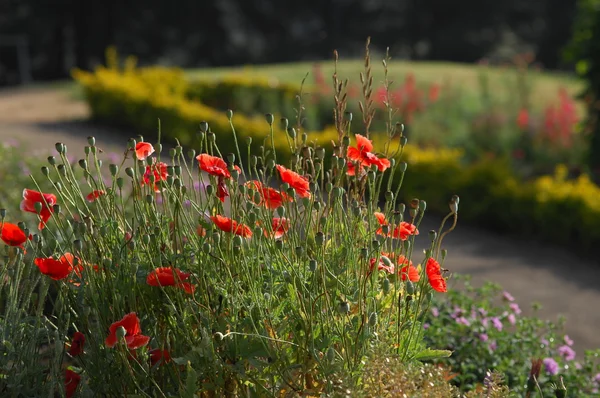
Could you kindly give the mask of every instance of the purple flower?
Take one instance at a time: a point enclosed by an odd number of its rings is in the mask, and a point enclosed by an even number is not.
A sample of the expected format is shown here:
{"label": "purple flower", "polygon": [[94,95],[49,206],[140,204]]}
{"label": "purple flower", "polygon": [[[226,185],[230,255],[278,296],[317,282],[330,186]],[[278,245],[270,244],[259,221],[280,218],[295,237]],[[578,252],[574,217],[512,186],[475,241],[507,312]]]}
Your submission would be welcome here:
{"label": "purple flower", "polygon": [[503,327],[503,325],[499,318],[497,317],[493,317],[491,320],[493,325],[498,331],[502,331]]}
{"label": "purple flower", "polygon": [[514,314],[518,315],[522,312],[518,304],[516,303],[510,303],[509,306],[514,313]]}
{"label": "purple flower", "polygon": [[157,196],[156,194],[155,200],[156,198],[156,202],[157,204],[161,204],[163,203],[163,199],[162,195],[158,194]]}
{"label": "purple flower", "polygon": [[577,362],[576,361],[574,365],[577,370],[580,370],[584,367],[580,364],[582,363]]}
{"label": "purple flower", "polygon": [[546,372],[551,375],[555,375],[558,373],[559,367],[558,363],[552,358],[546,358],[542,361],[545,367]]}
{"label": "purple flower", "polygon": [[465,326],[470,326],[470,322],[464,317],[462,316],[457,318],[456,317],[456,322],[460,324],[467,325]]}
{"label": "purple flower", "polygon": [[516,318],[514,314],[509,314],[507,318],[508,318],[508,320],[511,325],[515,325],[516,323]]}
{"label": "purple flower", "polygon": [[540,341],[542,345],[547,346],[549,345],[549,341],[547,339],[543,338]]}
{"label": "purple flower", "polygon": [[563,345],[558,348],[558,353],[568,361],[570,361],[574,359],[576,355],[575,351],[570,347],[567,345]]}
{"label": "purple flower", "polygon": [[480,333],[478,337],[479,337],[480,341],[485,342],[487,342],[489,338],[487,334],[483,333]]}
{"label": "purple flower", "polygon": [[191,201],[187,199],[186,199],[183,204],[185,206],[183,207],[190,208],[191,206]]}
{"label": "purple flower", "polygon": [[109,154],[108,152],[108,157],[111,162],[116,164],[120,162],[122,158],[122,156],[114,152],[110,152]]}
{"label": "purple flower", "polygon": [[593,382],[596,383],[600,384],[600,373],[599,373],[595,375],[593,379]]}
{"label": "purple flower", "polygon": [[432,306],[431,311],[432,316],[437,317],[439,316],[439,311],[437,307],[433,307]]}
{"label": "purple flower", "polygon": [[206,185],[204,182],[196,181],[195,181],[193,185],[194,186],[194,190],[199,191],[204,191],[206,187]]}
{"label": "purple flower", "polygon": [[485,317],[487,315],[487,311],[483,308],[478,308],[478,310],[476,311],[478,311],[480,315]]}
{"label": "purple flower", "polygon": [[569,346],[572,346],[574,343],[572,339],[567,335],[565,335],[564,338],[565,343]]}
{"label": "purple flower", "polygon": [[486,317],[481,320],[481,322],[484,327],[484,328],[488,328],[489,324],[489,318]]}
{"label": "purple flower", "polygon": [[489,343],[489,347],[491,351],[495,351],[497,348],[497,343],[496,341],[492,341]]}
{"label": "purple flower", "polygon": [[505,300],[509,302],[513,302],[515,300],[513,296],[509,293],[506,290],[505,292],[504,290],[503,295],[504,300]]}
{"label": "purple flower", "polygon": [[428,323],[424,323],[423,326],[423,327],[426,331],[430,326],[430,324]]}

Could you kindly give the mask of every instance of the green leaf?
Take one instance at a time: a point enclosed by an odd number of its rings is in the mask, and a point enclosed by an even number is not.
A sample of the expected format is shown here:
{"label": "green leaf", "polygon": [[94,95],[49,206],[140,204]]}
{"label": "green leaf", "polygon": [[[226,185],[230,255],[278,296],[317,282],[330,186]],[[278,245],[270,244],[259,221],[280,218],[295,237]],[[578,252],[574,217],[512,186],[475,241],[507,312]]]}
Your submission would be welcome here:
{"label": "green leaf", "polygon": [[196,386],[196,382],[198,377],[197,373],[188,361],[187,372],[187,376],[185,386],[185,390],[181,391],[181,396],[187,398],[194,398],[197,390]]}
{"label": "green leaf", "polygon": [[422,361],[431,360],[450,357],[452,353],[452,351],[448,350],[442,350],[424,349],[415,355],[414,359]]}

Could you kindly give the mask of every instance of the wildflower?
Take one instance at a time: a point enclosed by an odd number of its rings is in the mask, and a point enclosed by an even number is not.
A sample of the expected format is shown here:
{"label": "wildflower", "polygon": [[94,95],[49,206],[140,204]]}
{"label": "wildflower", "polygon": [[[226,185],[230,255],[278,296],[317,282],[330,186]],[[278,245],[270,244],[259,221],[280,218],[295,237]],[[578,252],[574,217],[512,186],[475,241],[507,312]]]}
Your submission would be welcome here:
{"label": "wildflower", "polygon": [[572,339],[567,335],[565,335],[564,338],[565,343],[569,346],[572,346],[574,343]]}
{"label": "wildflower", "polygon": [[365,167],[369,167],[372,165],[376,165],[379,171],[383,172],[390,167],[390,161],[385,158],[379,158],[371,152],[373,150],[373,146],[371,140],[359,134],[355,135],[357,143],[356,147],[348,146],[347,155],[348,159],[358,164],[359,168]]}
{"label": "wildflower", "polygon": [[233,233],[241,236],[245,238],[249,238],[252,236],[252,232],[249,227],[244,224],[238,224],[238,222],[229,218],[219,215],[210,217],[211,219],[218,228],[225,232]]}
{"label": "wildflower", "polygon": [[520,130],[525,130],[528,128],[529,122],[529,114],[527,109],[525,108],[521,108],[523,109],[520,109],[518,114],[517,117],[517,125]]}
{"label": "wildflower", "polygon": [[518,304],[516,303],[512,303],[508,305],[514,313],[514,314],[518,315],[522,312]]}
{"label": "wildflower", "polygon": [[487,342],[489,339],[488,335],[485,333],[480,333],[478,336],[479,340],[483,342]]}
{"label": "wildflower", "polygon": [[265,236],[270,236],[275,239],[281,239],[285,233],[289,230],[290,224],[288,218],[273,218],[271,224],[271,231],[265,231]]}
{"label": "wildflower", "polygon": [[[379,271],[385,271],[390,274],[394,274],[394,264],[390,262],[390,265],[387,265],[380,257],[377,267]],[[371,257],[370,262],[370,272],[372,272],[375,267],[376,262],[377,264],[377,259]]]}
{"label": "wildflower", "polygon": [[101,190],[95,190],[86,196],[86,200],[89,202],[93,202],[98,198],[103,195],[105,195],[105,191]]}
{"label": "wildflower", "polygon": [[35,207],[36,202],[41,204],[41,211],[39,212],[40,222],[38,226],[40,230],[44,228],[54,210],[53,207],[57,202],[56,196],[52,194],[48,194],[28,189],[24,189],[23,194],[23,200],[20,205],[20,210],[37,214]]}
{"label": "wildflower", "polygon": [[554,375],[558,374],[559,368],[559,366],[557,362],[552,358],[545,358],[543,361],[544,366],[547,373],[551,375]]}
{"label": "wildflower", "polygon": [[441,268],[438,262],[434,258],[429,258],[426,264],[426,271],[431,287],[435,290],[439,292],[447,292],[447,288],[446,281],[443,277],[441,273]]}
{"label": "wildflower", "polygon": [[487,311],[483,308],[478,308],[477,311],[480,315],[485,317],[487,315]]}
{"label": "wildflower", "polygon": [[567,345],[563,345],[558,348],[558,352],[564,359],[568,361],[572,361],[575,358],[576,354],[574,350],[569,346]]}
{"label": "wildflower", "polygon": [[171,357],[169,351],[157,348],[149,351],[149,356],[151,364],[151,368],[152,367],[159,363],[162,365],[171,361]]}
{"label": "wildflower", "polygon": [[491,351],[495,351],[497,348],[497,343],[494,339],[494,341],[491,341],[488,346]]}
{"label": "wildflower", "polygon": [[83,348],[86,340],[84,334],[80,332],[75,332],[71,341],[70,347],[68,351],[69,355],[73,357],[77,356],[83,353]]}
{"label": "wildflower", "polygon": [[176,268],[170,267],[159,267],[150,272],[147,277],[146,283],[151,286],[175,286],[184,290],[185,292],[190,294],[194,292],[195,288],[192,284],[184,281],[190,278],[191,274],[189,273],[183,272]]}
{"label": "wildflower", "polygon": [[498,317],[494,317],[490,320],[492,321],[492,325],[499,331],[502,331],[503,327],[503,325],[501,321]]}
{"label": "wildflower", "polygon": [[470,326],[470,322],[463,316],[456,318],[456,322],[459,324],[462,324],[466,326]]}
{"label": "wildflower", "polygon": [[412,282],[417,282],[420,280],[420,276],[419,272],[416,267],[415,267],[411,264],[412,265],[407,265],[401,268],[400,272],[398,273],[401,275],[401,279],[404,281],[409,280]]}
{"label": "wildflower", "polygon": [[81,378],[79,374],[69,369],[66,369],[65,374],[65,390],[66,398],[71,398],[75,393],[78,387]]}
{"label": "wildflower", "polygon": [[509,314],[507,318],[509,322],[511,325],[515,325],[516,323],[516,319],[515,315],[511,313],[512,314]]}
{"label": "wildflower", "polygon": [[[415,225],[410,223],[405,222],[401,222],[392,232],[388,233],[388,236],[404,241],[407,240],[410,235],[418,235],[419,232]],[[384,235],[383,226],[389,225],[386,219],[384,214],[380,212],[374,212],[374,215],[381,226],[376,232],[376,233],[380,235]]]}
{"label": "wildflower", "polygon": [[381,255],[384,256],[388,257],[390,260],[395,261],[399,265],[404,265],[413,266],[413,265],[412,261],[407,258],[406,257],[406,256],[401,254],[397,255],[395,253],[391,252],[381,252]]}
{"label": "wildflower", "polygon": [[121,327],[125,329],[125,334],[124,339],[129,349],[133,350],[139,348],[148,344],[150,337],[142,335],[142,332],[139,324],[139,320],[135,312],[131,312],[123,317],[121,320],[112,324],[109,329],[109,334],[104,343],[110,348],[114,347],[118,341],[117,334],[117,330]]}
{"label": "wildflower", "polygon": [[61,256],[58,261],[52,258],[35,258],[34,263],[39,269],[42,274],[46,275],[55,280],[61,280],[67,277],[74,271],[78,274],[80,274],[82,270],[81,265],[74,266],[74,261],[75,257],[70,253],[65,253],[65,255]]}
{"label": "wildflower", "polygon": [[27,237],[23,231],[16,225],[8,222],[4,222],[1,226],[1,238],[7,245],[15,247],[19,247],[23,248],[24,243],[27,241]]}
{"label": "wildflower", "polygon": [[431,311],[432,316],[437,317],[439,316],[439,309],[437,307],[433,307],[432,306]]}
{"label": "wildflower", "polygon": [[196,157],[197,161],[198,159],[200,169],[213,176],[227,178],[231,178],[231,175],[227,167],[227,163],[222,159],[218,157],[207,154],[201,154]]}
{"label": "wildflower", "polygon": [[135,153],[138,160],[144,160],[149,156],[155,152],[154,148],[150,143],[144,142],[138,142],[136,145],[135,149]]}
{"label": "wildflower", "polygon": [[269,187],[265,187],[261,182],[256,180],[253,180],[246,183],[245,185],[251,189],[258,191],[260,196],[260,201],[256,205],[262,205],[269,209],[275,209],[282,206],[284,202],[289,202],[293,200],[290,196],[273,188]]}
{"label": "wildflower", "polygon": [[424,322],[423,327],[425,330],[429,329],[430,325],[429,323],[425,323]]}
{"label": "wildflower", "polygon": [[513,302],[515,300],[514,298],[509,292],[505,291],[503,293],[503,299],[509,302]]}
{"label": "wildflower", "polygon": [[167,168],[167,164],[163,162],[159,162],[151,165],[146,166],[146,169],[142,181],[142,185],[150,185],[150,176],[153,175],[154,177],[154,191],[158,193],[162,191],[161,190],[159,182],[167,179],[168,175]]}
{"label": "wildflower", "polygon": [[277,169],[283,182],[284,182],[290,185],[300,197],[310,197],[309,182],[306,178],[280,165],[276,165]]}

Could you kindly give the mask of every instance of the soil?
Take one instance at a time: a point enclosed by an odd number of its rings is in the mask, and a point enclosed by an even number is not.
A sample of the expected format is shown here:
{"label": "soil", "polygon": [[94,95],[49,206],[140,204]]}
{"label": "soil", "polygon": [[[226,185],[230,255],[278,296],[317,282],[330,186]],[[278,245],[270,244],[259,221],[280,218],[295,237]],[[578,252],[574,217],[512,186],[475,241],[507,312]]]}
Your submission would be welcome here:
{"label": "soil", "polygon": [[[533,242],[519,240],[463,225],[459,222],[457,229],[444,240],[444,247],[449,251],[445,265],[451,272],[471,275],[473,285],[478,286],[487,281],[498,283],[514,296],[526,314],[533,313],[528,303],[537,302],[543,306],[538,315],[543,318],[555,320],[563,314],[567,320],[567,332],[574,341],[578,359],[582,357],[584,349],[600,348],[600,312],[596,306],[600,304],[600,264],[596,261],[581,258],[575,253],[555,247]],[[97,145],[106,152],[123,153],[129,135],[125,132],[99,127],[85,121],[89,113],[84,102],[72,98],[67,91],[54,89],[33,89],[0,92],[0,140],[4,142],[18,140],[35,152],[43,151],[52,152],[56,142],[66,143],[70,153],[80,154],[88,136],[95,136]],[[424,244],[429,229],[437,229],[439,216],[427,216],[421,228],[422,234],[420,241]],[[461,205],[468,202],[468,198],[461,198]]]}

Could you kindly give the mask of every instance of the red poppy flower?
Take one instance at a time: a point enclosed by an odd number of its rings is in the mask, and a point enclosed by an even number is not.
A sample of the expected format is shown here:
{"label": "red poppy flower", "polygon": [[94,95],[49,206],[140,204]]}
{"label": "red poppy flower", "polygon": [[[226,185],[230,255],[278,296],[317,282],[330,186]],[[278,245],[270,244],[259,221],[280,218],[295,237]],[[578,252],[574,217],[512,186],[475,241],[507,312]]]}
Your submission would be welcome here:
{"label": "red poppy flower", "polygon": [[403,267],[402,267],[400,271],[401,279],[404,281],[409,280],[412,282],[417,282],[420,280],[420,276],[418,271],[417,268],[412,265],[407,265]]}
{"label": "red poppy flower", "polygon": [[105,191],[101,190],[94,190],[94,191],[87,195],[86,198],[88,202],[93,202],[98,198],[103,195],[105,195]]}
{"label": "red poppy flower", "polygon": [[203,226],[199,225],[198,224],[196,231],[197,235],[201,237],[205,237],[207,233],[205,228]]}
{"label": "red poppy flower", "polygon": [[[218,176],[216,177],[230,178],[231,175],[227,167],[227,163],[222,159],[218,157],[207,154],[201,154],[196,157],[197,161],[198,159],[200,169],[206,172],[211,175]],[[236,170],[240,171],[239,166],[233,166]]]}
{"label": "red poppy flower", "polygon": [[121,320],[112,324],[109,329],[110,332],[105,341],[106,346],[110,348],[114,347],[118,343],[117,330],[119,327],[123,327],[126,332],[125,337],[125,341],[129,349],[133,350],[139,348],[148,344],[150,337],[142,335],[142,332],[139,324],[139,320],[135,312],[131,312],[123,317]]}
{"label": "red poppy flower", "polygon": [[[365,167],[369,167],[372,165],[376,165],[379,171],[384,171],[390,167],[390,161],[385,158],[380,158],[371,152],[373,149],[373,144],[369,139],[359,134],[355,134],[357,145],[356,147],[349,146],[347,152],[347,156],[350,161],[358,164],[359,168]],[[351,176],[355,174],[355,168],[354,166],[348,170]]]}
{"label": "red poppy flower", "polygon": [[23,245],[26,241],[27,237],[23,231],[16,225],[5,221],[2,225],[1,238],[7,245],[12,246],[19,247],[23,247]]}
{"label": "red poppy flower", "polygon": [[144,142],[140,142],[136,144],[135,153],[138,160],[144,160],[149,156],[155,152],[154,148],[151,143]]}
{"label": "red poppy flower", "polygon": [[153,175],[154,177],[154,192],[161,192],[162,190],[159,183],[161,181],[165,181],[168,176],[167,168],[167,164],[163,162],[159,162],[151,165],[146,166],[146,169],[143,178],[142,182],[142,186],[150,184],[150,176]]}
{"label": "red poppy flower", "polygon": [[211,219],[218,228],[225,232],[233,233],[241,236],[245,238],[249,238],[252,236],[252,232],[249,227],[244,224],[238,224],[238,222],[229,218],[219,215],[210,217]]}
{"label": "red poppy flower", "polygon": [[309,182],[306,178],[280,165],[276,166],[280,174],[282,180],[293,188],[300,197],[310,197]]}
{"label": "red poppy flower", "polygon": [[217,196],[221,202],[224,202],[226,197],[230,196],[226,185],[224,181],[224,177],[220,177],[218,178],[217,191]]}
{"label": "red poppy flower", "polygon": [[415,225],[410,223],[405,222],[401,222],[399,226],[396,227],[392,233],[392,237],[403,241],[407,240],[409,236],[414,235],[419,235],[419,232]]}
{"label": "red poppy flower", "polygon": [[[294,200],[290,196],[273,188],[269,187],[265,187],[260,181],[253,180],[246,183],[246,186],[251,189],[259,192],[260,198],[260,202],[255,204],[262,205],[269,209],[275,209],[282,206],[284,202],[288,202]],[[253,196],[251,199],[254,200]]]}
{"label": "red poppy flower", "polygon": [[155,286],[175,286],[180,288],[191,294],[195,290],[195,286],[189,283],[184,281],[190,278],[191,273],[186,273],[172,267],[161,267],[155,269],[148,274],[146,281],[148,285]]}
{"label": "red poppy flower", "polygon": [[439,263],[433,258],[429,258],[426,264],[426,271],[431,287],[435,290],[442,293],[447,292],[447,288],[446,281],[443,277],[441,273],[441,268]]}
{"label": "red poppy flower", "polygon": [[78,387],[81,378],[79,374],[69,369],[66,369],[65,374],[65,388],[66,398],[71,398],[75,393]]}
{"label": "red poppy flower", "polygon": [[380,212],[374,212],[374,215],[378,221],[380,225],[387,225],[387,221],[384,214]]}
{"label": "red poppy flower", "polygon": [[265,236],[275,238],[273,239],[278,239],[282,238],[284,234],[288,231],[290,226],[288,218],[273,218],[271,224],[271,230],[269,231],[265,230]]}
{"label": "red poppy flower", "polygon": [[34,263],[40,270],[44,274],[55,280],[61,280],[67,277],[74,271],[79,275],[80,275],[82,269],[81,265],[74,266],[74,261],[75,257],[71,253],[67,253],[58,260],[51,258],[35,258]]}
{"label": "red poppy flower", "polygon": [[171,357],[169,352],[166,350],[164,350],[157,348],[149,351],[149,356],[151,364],[151,367],[155,366],[159,361],[161,365],[167,363],[171,361]]}
{"label": "red poppy flower", "polygon": [[381,255],[384,256],[388,257],[390,260],[394,261],[399,265],[406,265],[413,266],[413,263],[403,255],[402,254],[398,255],[392,252],[381,252]]}
{"label": "red poppy flower", "polygon": [[20,205],[20,210],[29,212],[38,214],[35,208],[35,203],[41,203],[42,206],[39,215],[41,220],[38,226],[40,230],[44,228],[51,215],[53,212],[53,207],[57,202],[56,196],[52,194],[46,194],[41,192],[28,189],[24,189],[23,194],[23,200]]}
{"label": "red poppy flower", "polygon": [[83,348],[86,340],[84,334],[80,332],[75,332],[71,341],[70,347],[68,351],[69,355],[73,357],[77,356],[83,353]]}
{"label": "red poppy flower", "polygon": [[[378,264],[377,263],[378,269],[379,271],[383,270],[390,274],[394,274],[394,264],[389,265],[389,267],[380,257]],[[370,260],[370,271],[372,272],[378,259],[372,258]]]}

